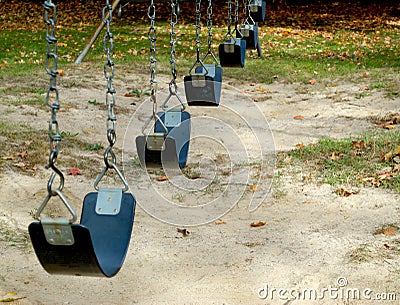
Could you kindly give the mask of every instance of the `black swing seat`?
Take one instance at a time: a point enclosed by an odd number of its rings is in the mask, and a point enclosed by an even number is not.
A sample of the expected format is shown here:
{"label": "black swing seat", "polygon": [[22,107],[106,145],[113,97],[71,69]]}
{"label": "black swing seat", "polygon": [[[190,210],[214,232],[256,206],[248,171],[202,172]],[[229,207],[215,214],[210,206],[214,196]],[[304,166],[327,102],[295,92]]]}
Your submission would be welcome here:
{"label": "black swing seat", "polygon": [[[107,209],[108,202],[107,198],[100,198],[100,200],[106,202],[98,203],[99,192],[88,193],[84,199],[80,224],[67,225],[71,228],[72,234],[72,238],[68,239],[65,244],[58,244],[48,240],[44,232],[47,226],[44,218],[41,222],[34,222],[30,224],[28,229],[35,252],[41,264],[46,271],[51,274],[72,275],[112,277],[119,271],[125,259],[130,241],[133,224],[136,201],[132,194],[128,193],[124,193],[120,190],[120,206],[111,205]],[[52,225],[50,229],[57,233],[63,230],[56,225]],[[115,189],[103,189],[112,191]]]}
{"label": "black swing seat", "polygon": [[236,37],[244,39],[246,42],[246,49],[257,49],[259,42],[258,27],[257,25],[249,24],[244,24],[236,33]]}
{"label": "black swing seat", "polygon": [[245,64],[246,50],[246,40],[239,38],[232,38],[225,41],[219,45],[219,57],[220,63],[222,67],[239,67],[243,68]]}
{"label": "black swing seat", "polygon": [[194,74],[188,75],[184,77],[185,93],[188,105],[191,106],[218,106],[220,102],[221,97],[222,83],[222,68],[215,64],[204,64],[204,65],[196,67]]}
{"label": "black swing seat", "polygon": [[250,2],[249,9],[251,18],[256,22],[262,22],[265,20],[266,12],[266,1],[264,0],[253,0]]}
{"label": "black swing seat", "polygon": [[[190,135],[191,126],[190,125],[190,114],[185,111],[176,111],[166,110],[168,111],[156,113],[157,115],[166,127],[168,132],[166,135],[164,132],[164,128],[161,123],[157,120],[154,126],[154,133],[150,133],[146,135],[141,135],[136,137],[136,146],[139,159],[142,167],[157,165],[161,164],[170,167],[175,167],[184,168],[187,162],[189,149]],[[177,119],[173,117],[175,111],[178,115]]]}

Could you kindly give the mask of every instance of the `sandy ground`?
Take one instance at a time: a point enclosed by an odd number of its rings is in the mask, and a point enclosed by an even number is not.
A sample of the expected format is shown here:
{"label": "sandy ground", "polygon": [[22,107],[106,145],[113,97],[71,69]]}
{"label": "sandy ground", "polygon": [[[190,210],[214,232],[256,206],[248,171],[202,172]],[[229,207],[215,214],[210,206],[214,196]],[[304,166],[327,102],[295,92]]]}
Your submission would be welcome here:
{"label": "sandy ground", "polygon": [[[398,112],[400,100],[386,98],[381,90],[370,90],[363,99],[356,98],[365,88],[368,79],[337,83],[333,86],[325,84],[284,84],[277,80],[271,85],[228,82],[224,87],[220,108],[187,108],[193,117],[192,135],[198,135],[189,151],[188,168],[201,172],[196,191],[190,192],[178,185],[183,178],[179,173],[168,181],[159,182],[155,179],[160,172],[154,171],[148,175],[137,167],[127,165],[135,153],[133,143],[143,123],[142,112],[146,112],[145,96],[139,98],[122,96],[133,88],[146,88],[148,78],[126,71],[114,81],[117,89],[118,147],[124,150],[124,161],[130,187],[138,202],[129,253],[120,272],[112,279],[49,275],[41,267],[30,245],[22,249],[4,240],[0,242],[0,300],[15,299],[14,304],[314,304],[400,304],[400,233],[390,236],[373,234],[385,224],[400,224],[400,195],[379,189],[364,188],[357,194],[347,197],[338,196],[334,187],[305,180],[302,168],[293,168],[290,163],[279,169],[281,176],[280,183],[269,191],[273,169],[268,161],[273,161],[272,150],[283,151],[293,149],[297,143],[309,144],[324,136],[339,138],[355,135],[374,126],[375,121]],[[105,109],[88,104],[88,100],[104,101],[105,83],[102,77],[85,74],[88,66],[83,65],[67,73],[60,82],[61,100],[70,106],[59,113],[60,127],[92,143],[105,142]],[[24,235],[32,218],[30,212],[39,206],[45,196],[48,173],[40,164],[35,176],[20,173],[11,166],[1,177],[0,219],[3,235]],[[29,97],[11,93],[1,97],[1,119],[9,122],[26,123],[40,130],[47,130],[49,113],[46,107],[32,105],[12,106],[6,102]],[[82,176],[66,176],[65,194],[78,212],[85,194],[93,190],[93,179]],[[185,205],[194,207],[219,201],[205,214],[179,214]],[[262,174],[261,189],[254,192],[248,190],[258,177]],[[265,226],[251,227],[251,222],[265,221]],[[176,228],[185,228],[191,233],[184,237]],[[242,146],[247,149],[248,155],[242,155]],[[203,225],[189,226],[201,222],[210,222]],[[298,120],[293,118],[299,115],[305,118]],[[248,164],[259,164],[255,169]],[[213,181],[218,187],[209,187]]]}

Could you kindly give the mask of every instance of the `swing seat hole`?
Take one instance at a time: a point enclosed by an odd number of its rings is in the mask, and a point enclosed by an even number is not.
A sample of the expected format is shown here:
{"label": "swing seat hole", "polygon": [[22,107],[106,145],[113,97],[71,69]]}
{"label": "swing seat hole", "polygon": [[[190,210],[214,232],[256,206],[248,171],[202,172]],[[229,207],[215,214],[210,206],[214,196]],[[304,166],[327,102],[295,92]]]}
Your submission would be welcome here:
{"label": "swing seat hole", "polygon": [[259,8],[259,5],[255,4],[251,4],[250,7],[250,12],[255,13],[257,13]]}
{"label": "swing seat hole", "polygon": [[235,53],[235,42],[233,41],[234,42],[228,41],[230,42],[225,42],[224,45],[224,52],[227,53],[231,54]]}
{"label": "swing seat hole", "polygon": [[204,88],[206,85],[206,78],[204,74],[200,73],[195,73],[193,74],[192,75],[192,86],[195,88]]}
{"label": "swing seat hole", "polygon": [[165,116],[164,123],[167,128],[171,128],[177,127],[181,124],[182,120],[182,110],[180,109],[171,109],[165,112]]}
{"label": "swing seat hole", "polygon": [[146,143],[147,149],[154,151],[163,151],[165,150],[164,139],[164,133],[155,133],[147,135],[147,139]]}
{"label": "swing seat hole", "polygon": [[250,35],[250,30],[249,26],[245,25],[247,26],[245,26],[241,28],[241,32],[243,36],[244,37],[248,38]]}

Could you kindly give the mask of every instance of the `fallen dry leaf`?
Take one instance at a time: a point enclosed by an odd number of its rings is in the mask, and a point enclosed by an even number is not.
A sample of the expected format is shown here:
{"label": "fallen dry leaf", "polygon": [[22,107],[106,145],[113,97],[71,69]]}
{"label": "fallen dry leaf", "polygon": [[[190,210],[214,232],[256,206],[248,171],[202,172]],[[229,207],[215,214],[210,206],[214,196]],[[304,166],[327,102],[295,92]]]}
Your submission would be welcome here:
{"label": "fallen dry leaf", "polygon": [[383,128],[389,130],[395,129],[397,127],[394,125],[384,125]]}
{"label": "fallen dry leaf", "polygon": [[396,227],[390,226],[388,226],[388,227],[380,229],[375,232],[375,234],[381,234],[387,236],[391,236],[395,235],[397,231]]}
{"label": "fallen dry leaf", "polygon": [[67,173],[69,175],[75,176],[80,175],[81,175],[81,174],[80,170],[76,167],[72,168],[70,168]]}
{"label": "fallen dry leaf", "polygon": [[2,156],[2,159],[5,160],[13,160],[14,158],[13,154],[9,154],[8,156]]}
{"label": "fallen dry leaf", "polygon": [[251,185],[249,188],[249,190],[254,191],[256,191],[258,187],[257,185]]}
{"label": "fallen dry leaf", "polygon": [[313,79],[309,81],[309,84],[314,85],[317,83],[317,80]]}
{"label": "fallen dry leaf", "polygon": [[394,149],[394,150],[390,152],[385,154],[382,158],[382,161],[389,161],[393,158],[400,155],[400,145],[398,146]]}
{"label": "fallen dry leaf", "polygon": [[304,144],[298,143],[300,144],[296,144],[295,147],[298,149],[304,148],[306,146]]}
{"label": "fallen dry leaf", "polygon": [[352,195],[357,194],[361,191],[359,190],[355,190],[347,188],[341,188],[337,189],[338,196],[339,195],[343,197],[348,197]]}
{"label": "fallen dry leaf", "polygon": [[263,221],[259,221],[257,222],[253,222],[249,225],[252,227],[260,227],[265,225],[267,223]]}
{"label": "fallen dry leaf", "polygon": [[57,72],[60,77],[63,77],[64,75],[64,70],[60,69],[57,69]]}
{"label": "fallen dry leaf", "polygon": [[158,176],[157,179],[157,181],[165,181],[169,180],[169,177],[167,176]]}
{"label": "fallen dry leaf", "polygon": [[27,151],[24,151],[22,152],[18,155],[22,158],[26,158],[27,154]]}
{"label": "fallen dry leaf", "polygon": [[362,140],[360,141],[352,141],[352,147],[355,148],[359,148],[364,149],[366,148],[368,143],[364,143],[366,142]]}
{"label": "fallen dry leaf", "polygon": [[293,118],[297,120],[304,119],[305,117],[301,115],[297,115],[293,117]]}
{"label": "fallen dry leaf", "polygon": [[190,232],[186,230],[188,229],[183,229],[177,228],[177,232],[180,233],[185,237],[189,235],[190,233]]}
{"label": "fallen dry leaf", "polygon": [[218,225],[226,224],[226,222],[224,221],[216,221],[215,224]]}
{"label": "fallen dry leaf", "polygon": [[331,153],[330,159],[333,161],[335,161],[340,158],[340,153],[335,151]]}
{"label": "fallen dry leaf", "polygon": [[26,297],[21,297],[17,296],[17,293],[15,292],[10,292],[8,293],[2,297],[0,298],[0,302],[6,302],[4,303],[8,302],[6,303],[10,302],[13,302],[17,300],[23,299]]}

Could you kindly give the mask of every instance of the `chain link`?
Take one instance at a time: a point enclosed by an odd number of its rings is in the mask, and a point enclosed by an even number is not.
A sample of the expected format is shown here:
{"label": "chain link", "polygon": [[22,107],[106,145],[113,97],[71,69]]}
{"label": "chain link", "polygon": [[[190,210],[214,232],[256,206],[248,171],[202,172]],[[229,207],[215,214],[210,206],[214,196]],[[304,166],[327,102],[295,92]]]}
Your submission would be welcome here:
{"label": "chain link", "polygon": [[112,148],[116,141],[116,120],[115,112],[114,108],[116,103],[116,91],[112,83],[114,75],[114,62],[111,56],[113,48],[113,35],[110,28],[110,25],[112,21],[112,6],[108,0],[106,0],[106,3],[102,11],[102,19],[106,26],[106,32],[103,38],[103,48],[107,55],[107,60],[104,65],[104,75],[107,81],[106,103],[108,116],[107,117],[106,127],[107,129],[107,138],[109,143],[109,147],[106,151],[104,157],[105,163],[107,168],[111,168],[115,166],[109,162],[110,158],[112,163],[115,163],[115,156],[112,150]]}
{"label": "chain link", "polygon": [[231,30],[232,20],[232,7],[231,0],[228,0],[228,17],[227,21],[228,29],[228,35],[231,35],[232,36]]}
{"label": "chain link", "polygon": [[104,65],[104,75],[107,81],[106,101],[107,111],[107,122],[106,120],[107,137],[109,145],[103,154],[105,166],[102,171],[96,179],[94,183],[94,188],[99,191],[99,183],[105,175],[108,169],[114,169],[115,172],[119,177],[124,185],[122,192],[128,191],[129,187],[125,178],[117,166],[117,162],[113,147],[117,140],[116,131],[117,128],[116,123],[117,119],[115,114],[116,96],[116,91],[112,83],[114,76],[114,62],[111,56],[114,44],[111,29],[112,16],[113,8],[109,0],[105,0],[105,5],[102,10],[102,18],[106,28],[106,32],[103,38],[103,48],[107,56],[107,60]]}
{"label": "chain link", "polygon": [[177,33],[175,31],[175,26],[178,22],[178,17],[177,10],[179,3],[178,5],[178,0],[171,0],[171,15],[170,24],[171,28],[170,35],[170,44],[171,48],[170,55],[170,61],[172,78],[170,82],[170,92],[171,94],[175,94],[177,90],[176,80],[177,76],[176,54]]}
{"label": "chain link", "polygon": [[195,42],[196,44],[197,58],[197,62],[201,61],[200,60],[200,48],[201,40],[200,42],[201,30],[201,23],[200,25],[201,19],[201,0],[196,0],[196,17],[195,22],[196,38]]}
{"label": "chain link", "polygon": [[153,118],[156,114],[157,108],[156,98],[157,86],[158,86],[156,78],[157,66],[157,50],[156,48],[157,34],[155,26],[156,8],[154,0],[151,0],[148,9],[148,17],[150,20],[150,25],[148,33],[149,43],[150,41],[149,54],[149,60],[150,78],[151,76],[150,83],[150,87],[151,93],[150,100],[153,104]]}
{"label": "chain link", "polygon": [[239,1],[237,0],[234,1],[235,9],[234,14],[235,30],[238,30],[239,16]]}
{"label": "chain link", "polygon": [[208,1],[207,14],[207,21],[208,35],[207,39],[208,47],[208,53],[211,53],[213,36],[212,33],[212,25],[213,27],[212,18],[213,13],[212,8],[212,0],[210,0]]}
{"label": "chain link", "polygon": [[[51,117],[49,122],[48,133],[50,144],[49,161],[45,168],[51,168],[53,172],[48,182],[48,196],[56,196],[62,189],[64,185],[64,175],[56,168],[55,164],[60,151],[60,145],[61,137],[57,117],[57,113],[60,108],[58,88],[57,89],[58,61],[58,53],[57,55],[58,48],[57,39],[55,35],[55,31],[57,15],[56,5],[50,0],[44,2],[44,19],[46,26],[46,54],[45,69],[50,78],[49,86],[46,95],[46,103],[51,109]],[[58,176],[60,181],[58,187],[55,191],[52,186],[56,176]]]}

